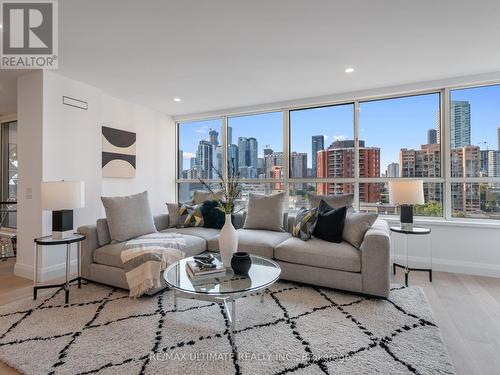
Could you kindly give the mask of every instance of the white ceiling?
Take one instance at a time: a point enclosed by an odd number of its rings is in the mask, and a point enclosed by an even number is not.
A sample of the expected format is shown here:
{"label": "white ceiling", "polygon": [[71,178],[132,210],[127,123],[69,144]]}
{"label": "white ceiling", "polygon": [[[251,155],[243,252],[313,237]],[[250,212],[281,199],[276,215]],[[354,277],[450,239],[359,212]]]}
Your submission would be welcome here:
{"label": "white ceiling", "polygon": [[[180,0],[105,0],[60,0],[60,46],[59,73],[101,88],[110,94],[175,115],[274,102],[474,74],[500,71],[500,1],[496,0],[300,0],[212,0],[208,1]],[[343,73],[346,66],[353,66],[356,70],[351,76]],[[173,97],[181,97],[183,102],[173,103]]]}

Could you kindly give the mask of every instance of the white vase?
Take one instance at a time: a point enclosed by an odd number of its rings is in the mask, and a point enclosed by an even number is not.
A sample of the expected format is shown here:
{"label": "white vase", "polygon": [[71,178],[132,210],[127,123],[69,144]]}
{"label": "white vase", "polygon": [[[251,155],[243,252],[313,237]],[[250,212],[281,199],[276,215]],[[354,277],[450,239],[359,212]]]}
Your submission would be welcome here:
{"label": "white vase", "polygon": [[238,236],[236,230],[232,224],[231,218],[231,214],[225,214],[225,223],[220,232],[219,241],[219,248],[222,261],[225,267],[231,267],[231,260],[234,253],[237,252],[238,242]]}

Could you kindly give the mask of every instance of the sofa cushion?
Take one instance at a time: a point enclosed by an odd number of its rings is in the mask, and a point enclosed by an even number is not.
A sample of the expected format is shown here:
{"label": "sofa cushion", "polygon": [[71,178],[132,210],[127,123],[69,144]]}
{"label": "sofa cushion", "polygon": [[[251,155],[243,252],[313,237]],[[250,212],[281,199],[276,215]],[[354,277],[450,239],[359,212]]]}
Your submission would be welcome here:
{"label": "sofa cushion", "polygon": [[98,219],[96,223],[97,235],[99,246],[104,246],[110,243],[111,239],[109,229],[107,222],[107,220],[103,218],[99,219]]}
{"label": "sofa cushion", "polygon": [[193,197],[193,204],[200,204],[208,200],[218,200],[222,198],[223,196],[222,191],[218,190],[213,192],[198,190],[194,192]]}
{"label": "sofa cushion", "polygon": [[286,232],[276,232],[265,230],[243,229],[237,229],[238,239],[238,251],[241,251],[263,256],[270,258],[274,258],[274,248],[279,244],[291,237],[291,234]]}
{"label": "sofa cushion", "polygon": [[121,242],[147,234],[156,232],[156,228],[154,222],[147,191],[142,193],[128,196],[114,197],[101,197],[106,213],[106,217],[112,242]]}
{"label": "sofa cushion", "polygon": [[214,238],[218,238],[220,230],[215,229],[211,228],[199,227],[188,227],[184,228],[169,228],[163,232],[179,233],[179,234],[195,236],[201,238],[205,240],[209,240]]}
{"label": "sofa cushion", "polygon": [[201,203],[201,211],[203,218],[204,223],[204,227],[208,228],[221,229],[225,222],[225,213],[219,209],[219,205],[218,201],[214,200],[209,200]]}
{"label": "sofa cushion", "polygon": [[283,217],[285,206],[285,192],[269,195],[254,194],[250,193],[249,195],[247,212],[244,229],[261,229],[273,231],[283,231],[283,225],[284,221]]}
{"label": "sofa cushion", "polygon": [[[318,220],[318,208],[316,207],[309,209],[302,207],[297,213],[294,220],[291,230],[293,236],[305,241],[311,239],[311,237]],[[288,229],[288,224],[285,228]]]}
{"label": "sofa cushion", "polygon": [[361,272],[361,252],[347,242],[337,243],[328,242],[317,238],[313,238],[306,242],[294,237],[292,237],[276,246],[274,253],[276,259],[291,263],[300,264],[317,267],[352,272]]}
{"label": "sofa cushion", "polygon": [[177,227],[179,220],[179,207],[178,203],[166,203],[167,208],[169,216],[169,223],[168,228],[173,228]]}
{"label": "sofa cushion", "polygon": [[[125,246],[126,242],[122,242],[118,243],[110,244],[99,248],[94,251],[93,258],[94,262],[96,263],[114,267],[123,268],[123,264],[121,260],[121,253]],[[181,249],[185,253],[186,257],[199,254],[206,250],[206,241],[199,237],[188,235],[183,235],[186,241],[186,246]]]}
{"label": "sofa cushion", "polygon": [[327,204],[325,201],[321,200],[318,209],[318,215],[317,222],[312,234],[314,236],[329,242],[342,243],[342,236],[347,207],[334,208]]}
{"label": "sofa cushion", "polygon": [[350,212],[346,216],[342,236],[344,240],[348,242],[355,247],[358,248],[360,247],[363,241],[365,234],[371,227],[377,219],[378,215],[377,213]]}
{"label": "sofa cushion", "polygon": [[354,196],[353,194],[347,194],[325,195],[321,195],[311,194],[309,197],[309,202],[311,207],[315,207],[319,206],[321,200],[323,200],[329,205],[334,208],[346,207],[348,208],[352,207]]}
{"label": "sofa cushion", "polygon": [[191,227],[203,227],[204,223],[203,216],[201,210],[202,204],[192,205],[187,204],[183,204],[179,207],[178,216],[178,228]]}

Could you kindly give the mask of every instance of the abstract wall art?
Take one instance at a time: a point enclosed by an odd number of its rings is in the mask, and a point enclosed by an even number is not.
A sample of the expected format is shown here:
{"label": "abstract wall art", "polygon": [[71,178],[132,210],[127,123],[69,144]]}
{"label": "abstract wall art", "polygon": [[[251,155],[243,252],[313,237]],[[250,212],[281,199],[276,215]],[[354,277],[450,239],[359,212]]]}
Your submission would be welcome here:
{"label": "abstract wall art", "polygon": [[136,169],[136,133],[108,127],[102,126],[102,176],[112,178],[134,178]]}

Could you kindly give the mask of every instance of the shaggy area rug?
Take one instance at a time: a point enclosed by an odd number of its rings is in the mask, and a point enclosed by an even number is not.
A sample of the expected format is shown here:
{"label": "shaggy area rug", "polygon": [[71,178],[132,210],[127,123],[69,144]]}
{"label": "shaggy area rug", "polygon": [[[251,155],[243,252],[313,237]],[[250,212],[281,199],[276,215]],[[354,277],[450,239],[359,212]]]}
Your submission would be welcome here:
{"label": "shaggy area rug", "polygon": [[37,301],[27,299],[0,308],[0,360],[26,374],[304,374],[375,374],[452,374],[454,370],[443,344],[429,306],[421,289],[416,287],[399,287],[392,290],[389,299],[377,299],[294,283],[278,282],[266,291],[263,304],[257,295],[236,300],[236,332],[231,336],[224,310],[219,304],[178,298],[178,311],[173,311],[172,292],[167,290],[152,297],[129,299],[125,291],[90,283],[79,289],[72,285],[69,305],[64,305],[64,294],[60,291],[45,291]]}

